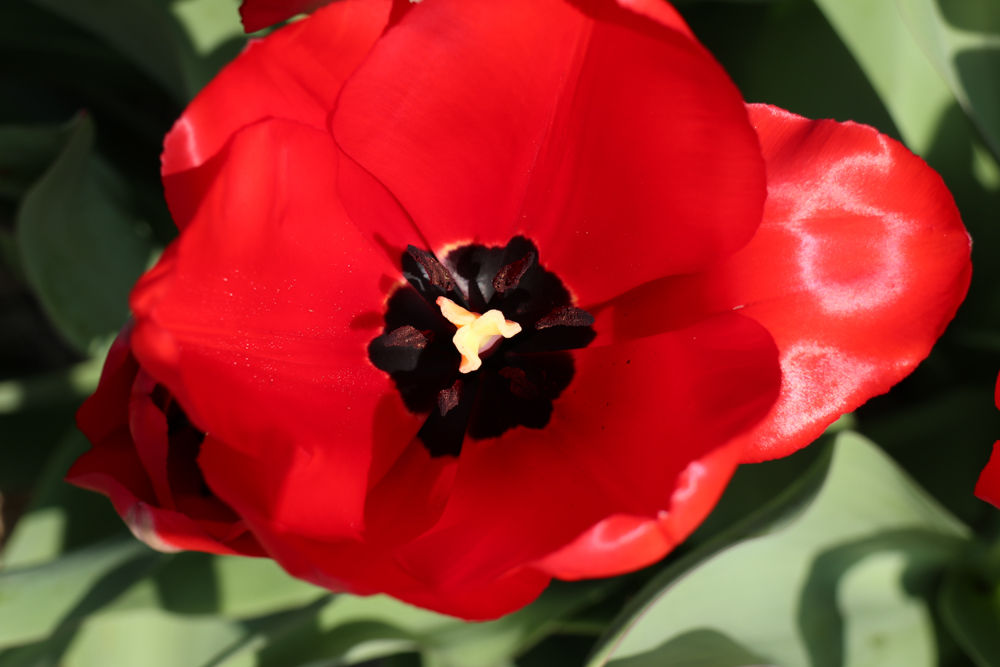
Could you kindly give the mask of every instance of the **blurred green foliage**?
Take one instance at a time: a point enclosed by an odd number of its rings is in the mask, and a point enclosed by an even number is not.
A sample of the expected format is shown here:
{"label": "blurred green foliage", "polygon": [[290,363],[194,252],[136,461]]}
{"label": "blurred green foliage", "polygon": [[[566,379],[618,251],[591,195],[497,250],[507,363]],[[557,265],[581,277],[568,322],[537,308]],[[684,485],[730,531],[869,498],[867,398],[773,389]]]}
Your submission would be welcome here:
{"label": "blurred green foliage", "polygon": [[768,662],[784,665],[971,665],[1000,667],[1000,512],[973,497],[972,489],[1000,428],[992,392],[1000,362],[1000,243],[1000,5],[994,0],[688,0],[677,4],[697,35],[723,64],[748,101],[773,104],[808,117],[864,122],[905,143],[944,176],[974,240],[974,276],[968,299],[931,356],[909,379],[852,415],[853,427],[883,449],[850,432],[832,435],[786,459],[741,468],[711,517],[664,562],[632,575],[597,582],[555,583],[534,605],[492,623],[468,624],[380,597],[335,596],[290,578],[269,561],[149,551],[133,539],[104,498],[66,485],[61,477],[87,444],[71,423],[75,407],[95,386],[106,344],[127,316],[126,295],[136,276],[175,235],[157,174],[162,138],[185,104],[244,44],[234,0],[3,0],[0,9],[0,491],[3,501],[3,549],[0,553],[0,667],[235,667],[313,667],[370,662],[388,667],[490,667],[690,665],[730,667]]}

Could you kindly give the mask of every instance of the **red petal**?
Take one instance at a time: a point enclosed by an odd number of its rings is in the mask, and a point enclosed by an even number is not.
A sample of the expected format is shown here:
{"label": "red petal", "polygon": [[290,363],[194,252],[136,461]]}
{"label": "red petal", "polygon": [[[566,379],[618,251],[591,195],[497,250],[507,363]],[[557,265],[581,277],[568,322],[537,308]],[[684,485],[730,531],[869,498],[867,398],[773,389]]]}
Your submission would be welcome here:
{"label": "red petal", "polygon": [[1000,440],[994,444],[990,459],[980,476],[975,487],[975,496],[1000,508]]}
{"label": "red petal", "polygon": [[370,491],[367,499],[365,513],[365,540],[383,548],[400,544],[421,534],[434,525],[443,511],[451,490],[458,463],[456,458],[449,456],[432,458],[427,449],[418,439],[414,439],[390,469],[383,475]]}
{"label": "red petal", "polygon": [[683,18],[671,4],[662,0],[617,0],[619,5],[639,14],[680,32],[692,39],[696,39]]}
{"label": "red petal", "polygon": [[[235,132],[262,119],[281,118],[298,121],[316,128],[325,128],[343,83],[365,56],[386,26],[392,4],[390,0],[342,0],[317,13],[308,20],[290,25],[261,40],[251,42],[245,51],[204,88],[187,108],[166,138],[162,164],[166,197],[176,224],[183,229],[196,212],[219,167],[209,163]],[[295,4],[290,11],[296,14],[300,7]],[[205,166],[199,173],[188,171]]]}
{"label": "red petal", "polygon": [[331,124],[339,145],[394,193],[437,253],[450,244],[474,240],[502,246],[516,232],[532,237],[543,251],[542,261],[561,276],[583,304],[601,301],[653,278],[700,269],[746,244],[759,223],[766,188],[760,150],[737,90],[708,52],[685,35],[620,8],[608,0],[591,3],[585,12],[562,0],[520,0],[504,3],[437,0],[417,5],[373,47],[372,52],[345,86]]}
{"label": "red petal", "polygon": [[171,257],[168,276],[161,272],[139,282],[131,302],[137,321],[132,348],[145,369],[169,388],[198,428],[212,436],[202,445],[202,469],[211,488],[243,517],[252,510],[290,530],[322,538],[356,534],[361,530],[369,463],[375,448],[409,442],[421,424],[401,408],[381,415],[376,409],[385,394],[398,395],[388,376],[368,363],[366,346],[374,336],[367,317],[383,309],[386,294],[401,278],[354,226],[336,197],[338,152],[328,133],[297,123],[272,119],[243,129],[229,143],[222,170]]}
{"label": "red petal", "polygon": [[154,404],[151,395],[158,382],[140,369],[134,381],[129,401],[129,424],[131,436],[137,453],[148,475],[155,491],[158,505],[167,509],[176,509],[168,478],[168,451],[169,447],[167,419],[161,410]]}
{"label": "red petal", "polygon": [[264,554],[251,536],[239,535],[237,539],[219,540],[211,534],[197,521],[179,512],[157,507],[148,476],[139,459],[127,430],[123,428],[111,437],[95,442],[93,448],[78,459],[67,474],[66,481],[109,497],[117,512],[125,521],[136,537],[157,550],[170,552],[184,550],[194,550],[220,554],[260,556]]}
{"label": "red petal", "polygon": [[565,580],[605,577],[632,571],[656,562],[684,540],[711,512],[737,467],[742,451],[741,442],[738,438],[689,464],[681,474],[666,511],[656,518],[625,514],[612,515],[594,525],[565,547],[543,558],[535,567],[555,577]]}
{"label": "red petal", "polygon": [[[654,520],[665,512],[685,513],[678,505],[683,471],[758,421],[770,409],[780,384],[776,349],[765,329],[748,318],[729,313],[687,329],[623,344],[575,351],[576,377],[555,404],[551,423],[543,430],[518,428],[493,441],[465,441],[451,499],[438,526],[400,551],[402,560],[416,576],[445,588],[472,586],[506,574],[560,550],[592,526],[615,515],[628,514]],[[603,572],[620,572],[639,562],[626,547],[619,560],[609,556],[597,568]],[[719,492],[714,490],[692,496],[698,505],[691,515],[700,517]],[[668,538],[673,540],[690,528],[686,518]],[[732,469],[732,462],[719,466],[725,476]],[[667,549],[666,541],[657,548],[660,556]]]}
{"label": "red petal", "polygon": [[113,342],[106,358],[97,390],[85,401],[76,414],[77,425],[92,443],[107,437],[116,430],[128,424],[128,411],[129,397],[138,366],[131,353],[130,344],[132,323],[128,322]]}
{"label": "red petal", "polygon": [[768,197],[762,225],[751,243],[727,260],[703,274],[670,278],[648,284],[617,300],[597,316],[602,342],[622,340],[685,326],[711,314],[741,308],[740,312],[759,321],[771,332],[781,352],[783,383],[780,400],[748,441],[745,463],[785,456],[810,443],[836,418],[889,389],[925,358],[964,298],[971,274],[969,239],[951,196],[939,176],[900,144],[861,124],[808,120],[770,106],[750,105],[751,117],[758,130],[768,170]]}
{"label": "red petal", "polygon": [[255,32],[285,20],[299,14],[311,12],[320,7],[332,1],[330,0],[244,0],[239,10],[244,28],[247,33]]}
{"label": "red petal", "polygon": [[99,440],[93,440],[91,449],[79,457],[67,473],[66,482],[104,494],[114,499],[112,492],[114,488],[119,487],[133,500],[155,505],[158,501],[150,479],[137,453],[126,425],[115,432]]}

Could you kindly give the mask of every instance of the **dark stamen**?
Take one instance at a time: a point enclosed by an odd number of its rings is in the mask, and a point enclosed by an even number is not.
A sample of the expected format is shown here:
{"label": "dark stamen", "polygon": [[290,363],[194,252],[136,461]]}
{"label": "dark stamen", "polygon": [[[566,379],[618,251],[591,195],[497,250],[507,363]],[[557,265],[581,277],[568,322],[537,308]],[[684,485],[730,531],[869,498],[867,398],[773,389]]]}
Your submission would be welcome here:
{"label": "dark stamen", "polygon": [[539,389],[534,383],[527,379],[524,370],[514,367],[505,367],[498,370],[501,376],[510,380],[510,389],[513,394],[523,399],[530,400],[537,398],[539,394]]}
{"label": "dark stamen", "polygon": [[455,383],[449,389],[441,390],[438,394],[438,408],[442,417],[446,416],[448,412],[459,405],[461,398],[464,384],[461,379],[456,379]]}
{"label": "dark stamen", "polygon": [[494,288],[497,292],[503,293],[512,289],[516,289],[521,279],[529,268],[534,260],[535,256],[533,252],[529,252],[525,257],[502,267],[495,276],[492,283]]}
{"label": "dark stamen", "polygon": [[408,245],[407,250],[408,254],[421,265],[426,273],[432,285],[441,287],[446,291],[453,289],[455,283],[450,273],[437,259],[432,253],[420,249],[412,245]]}
{"label": "dark stamen", "polygon": [[539,330],[556,326],[592,326],[595,322],[595,318],[585,310],[570,306],[557,308],[536,322],[535,328]]}
{"label": "dark stamen", "polygon": [[433,340],[434,332],[429,330],[422,332],[409,325],[405,325],[385,335],[382,341],[384,346],[389,347],[408,347],[422,349]]}

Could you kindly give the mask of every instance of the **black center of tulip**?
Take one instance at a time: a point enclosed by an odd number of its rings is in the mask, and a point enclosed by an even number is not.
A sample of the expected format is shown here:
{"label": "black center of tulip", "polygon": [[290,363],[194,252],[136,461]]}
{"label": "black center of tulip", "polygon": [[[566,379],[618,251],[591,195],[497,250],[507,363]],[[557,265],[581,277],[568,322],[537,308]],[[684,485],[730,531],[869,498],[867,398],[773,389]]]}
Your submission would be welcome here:
{"label": "black center of tulip", "polygon": [[[584,347],[594,340],[593,317],[572,305],[569,292],[556,275],[544,268],[533,242],[517,236],[504,247],[462,246],[440,260],[429,252],[410,246],[403,257],[403,270],[409,284],[396,290],[389,298],[383,332],[368,345],[371,363],[391,376],[408,410],[428,417],[417,436],[433,456],[458,456],[466,433],[473,439],[492,439],[517,426],[540,429],[549,424],[553,402],[569,384],[574,374],[573,357],[565,351]],[[475,314],[499,309],[506,319],[519,323],[522,332],[508,339],[500,339],[492,349],[481,354],[482,366],[471,373],[459,373],[461,357],[452,341],[456,327],[443,317],[435,301],[443,295]]]}

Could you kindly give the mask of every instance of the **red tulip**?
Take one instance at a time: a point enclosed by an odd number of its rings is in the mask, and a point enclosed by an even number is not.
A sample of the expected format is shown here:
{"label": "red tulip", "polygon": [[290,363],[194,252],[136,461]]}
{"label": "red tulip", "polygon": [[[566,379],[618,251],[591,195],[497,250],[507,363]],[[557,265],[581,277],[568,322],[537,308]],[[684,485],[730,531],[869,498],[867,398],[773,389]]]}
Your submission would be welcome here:
{"label": "red tulip", "polygon": [[[1000,508],[1000,440],[994,444],[991,456],[980,476],[975,487],[975,496]],[[995,393],[995,403],[1000,409],[1000,377],[998,377]]]}
{"label": "red tulip", "polygon": [[866,126],[804,119],[768,106],[745,106],[733,84],[669,6],[656,0],[593,1],[342,0],[253,44],[194,100],[167,138],[163,162],[165,192],[181,235],[133,291],[132,351],[145,373],[167,388],[205,437],[197,460],[209,490],[241,516],[267,553],[293,574],[330,588],[362,593],[386,592],[416,604],[469,618],[492,618],[528,603],[555,577],[568,579],[614,575],[653,563],[686,537],[710,511],[738,462],[783,456],[809,443],[832,421],[903,378],[924,358],[963,298],[970,277],[969,240],[942,180],[908,150]]}

